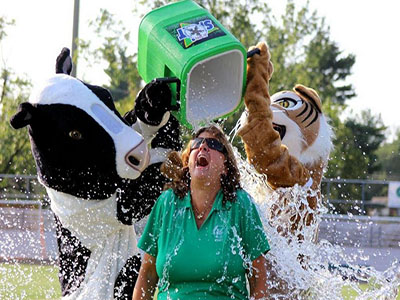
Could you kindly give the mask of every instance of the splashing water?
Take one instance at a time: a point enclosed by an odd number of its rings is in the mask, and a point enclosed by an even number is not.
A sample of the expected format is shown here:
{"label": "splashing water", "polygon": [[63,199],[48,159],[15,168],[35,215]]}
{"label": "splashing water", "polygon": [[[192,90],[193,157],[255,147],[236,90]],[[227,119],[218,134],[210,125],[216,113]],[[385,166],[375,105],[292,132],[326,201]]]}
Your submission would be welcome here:
{"label": "splashing water", "polygon": [[[268,299],[343,299],[342,292],[344,288],[354,290],[358,295],[356,299],[396,299],[400,282],[400,266],[396,259],[386,271],[378,271],[372,267],[363,267],[353,264],[354,259],[344,253],[344,248],[324,240],[317,241],[318,230],[323,214],[329,211],[322,204],[322,200],[319,196],[316,212],[308,207],[307,196],[318,196],[317,194],[298,186],[273,191],[266,183],[266,176],[258,174],[252,166],[242,158],[238,151],[234,150],[242,180],[242,185],[258,205],[259,212],[270,243],[271,249],[266,256],[269,270],[268,283],[271,293]],[[295,219],[303,225],[309,213],[314,213],[314,218],[309,226],[298,226],[294,231],[292,226]],[[361,290],[359,282],[368,283],[368,290]]]}

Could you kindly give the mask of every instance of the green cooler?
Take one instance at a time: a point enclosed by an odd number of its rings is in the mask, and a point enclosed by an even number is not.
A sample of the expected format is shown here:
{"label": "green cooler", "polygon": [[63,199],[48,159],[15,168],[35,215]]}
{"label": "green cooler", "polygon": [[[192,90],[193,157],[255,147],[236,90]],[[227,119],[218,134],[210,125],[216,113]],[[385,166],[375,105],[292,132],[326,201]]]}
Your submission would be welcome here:
{"label": "green cooler", "polygon": [[168,82],[178,82],[170,86],[174,96],[171,105],[176,109],[173,113],[181,123],[189,128],[197,127],[216,119],[226,117],[240,107],[244,90],[246,77],[246,51],[242,44],[229,32],[206,10],[191,0],[186,0],[167,5],[154,10],[149,13],[142,19],[139,29],[138,58],[138,72],[146,83],[158,78],[164,78]]}

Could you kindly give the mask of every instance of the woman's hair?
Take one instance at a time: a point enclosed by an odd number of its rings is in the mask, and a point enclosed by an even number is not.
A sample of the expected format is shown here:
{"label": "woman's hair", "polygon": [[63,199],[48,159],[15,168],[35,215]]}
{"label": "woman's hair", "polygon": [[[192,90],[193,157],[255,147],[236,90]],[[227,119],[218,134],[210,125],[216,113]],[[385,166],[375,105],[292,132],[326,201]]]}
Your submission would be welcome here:
{"label": "woman's hair", "polygon": [[182,166],[181,170],[171,183],[167,184],[165,188],[171,188],[174,190],[175,194],[182,198],[186,195],[190,188],[190,176],[188,164],[191,150],[191,144],[192,140],[198,137],[201,133],[206,132],[212,134],[214,138],[215,138],[225,146],[226,150],[224,163],[226,170],[226,174],[221,174],[220,181],[223,194],[224,196],[223,201],[224,205],[226,201],[234,201],[236,198],[236,191],[241,188],[240,183],[240,175],[232,147],[226,136],[220,128],[215,125],[210,125],[210,126],[199,129],[193,136],[191,141],[189,141],[186,147],[181,154]]}

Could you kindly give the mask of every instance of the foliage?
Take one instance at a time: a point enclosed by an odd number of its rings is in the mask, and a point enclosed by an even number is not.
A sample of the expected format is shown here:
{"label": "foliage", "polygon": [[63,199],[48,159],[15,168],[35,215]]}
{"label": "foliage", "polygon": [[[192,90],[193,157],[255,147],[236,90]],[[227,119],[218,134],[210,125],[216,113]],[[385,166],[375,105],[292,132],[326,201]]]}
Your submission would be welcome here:
{"label": "foliage", "polygon": [[326,176],[329,177],[334,177],[360,179],[370,179],[369,176],[381,168],[377,158],[377,152],[385,138],[384,134],[387,128],[384,126],[380,116],[373,116],[371,110],[365,110],[354,117],[350,117],[342,123],[337,117],[332,119],[333,126],[336,136],[335,141],[336,141],[334,150],[331,156],[330,164]]}
{"label": "foliage", "polygon": [[380,169],[380,165],[378,162],[376,152],[379,148],[385,139],[385,135],[384,134],[387,128],[383,123],[383,122],[379,114],[377,117],[372,114],[371,110],[367,110],[361,111],[360,115],[356,115],[356,117],[352,117],[348,118],[345,122],[345,127],[349,129],[354,137],[353,140],[355,148],[360,150],[363,156],[367,163],[365,173],[372,174],[376,171]]}
{"label": "foliage", "polygon": [[386,143],[381,147],[377,151],[377,160],[381,163],[382,167],[380,172],[376,172],[377,177],[381,179],[400,181],[400,130],[398,130],[395,135],[395,137],[393,141]]}
{"label": "foliage", "polygon": [[[3,63],[0,67],[0,145],[0,174],[12,173],[21,174],[31,174],[35,173],[35,167],[32,155],[31,156],[30,145],[26,129],[16,130],[12,129],[9,123],[11,117],[17,110],[19,104],[27,100],[29,96],[31,85],[29,80],[17,76],[9,69]],[[15,23],[12,21],[8,21],[4,18],[0,18],[0,46],[2,41],[6,36],[6,27]]]}
{"label": "foliage", "polygon": [[[332,110],[336,106],[329,106],[331,115],[336,116],[331,119],[331,123],[335,131],[335,146],[331,154],[328,168],[325,177],[329,178],[352,179],[376,179],[371,177],[375,171],[380,169],[380,161],[377,157],[377,153],[385,138],[384,133],[386,128],[379,116],[373,116],[370,110],[361,111],[358,115],[349,118],[342,122],[339,119],[340,112],[336,110]],[[372,195],[382,195],[385,186],[381,185],[369,186],[363,190],[359,184],[331,184],[329,199],[354,200],[371,199]],[[365,213],[357,209],[353,209],[354,202],[350,201],[349,203],[336,205],[336,211],[340,213],[345,213],[350,211],[354,214]]]}
{"label": "foliage", "polygon": [[102,9],[98,18],[90,24],[98,38],[102,41],[102,45],[92,50],[93,46],[90,41],[86,41],[80,40],[79,45],[84,58],[88,61],[96,63],[104,60],[107,64],[104,71],[109,78],[109,84],[106,86],[112,94],[115,101],[126,99],[135,99],[136,95],[140,88],[141,84],[141,79],[137,70],[136,57],[136,53],[128,54],[128,47],[130,40],[130,34],[122,24],[116,21],[113,15],[106,10]]}
{"label": "foliage", "polygon": [[34,174],[36,170],[32,155],[30,149],[30,144],[26,128],[18,130],[14,130],[9,123],[11,117],[17,110],[19,104],[23,102],[27,101],[31,85],[29,81],[15,76],[9,71],[5,69],[1,69],[1,93],[2,97],[0,99],[0,141],[1,145],[0,152],[0,174],[14,173],[15,174]]}
{"label": "foliage", "polygon": [[266,31],[265,37],[269,45],[274,65],[274,74],[271,81],[270,89],[272,93],[278,91],[285,89],[290,89],[297,83],[301,83],[317,90],[324,104],[328,100],[330,105],[335,104],[341,104],[355,96],[354,89],[352,85],[342,83],[351,73],[351,69],[355,61],[354,55],[343,56],[336,43],[330,40],[329,29],[325,24],[324,18],[317,17],[316,12],[310,12],[308,5],[297,9],[293,1],[288,1],[285,14],[282,17],[282,25],[271,25]]}
{"label": "foliage", "polygon": [[0,41],[2,41],[7,35],[6,31],[6,27],[13,25],[15,25],[15,21],[13,20],[9,20],[2,16],[0,16]]}

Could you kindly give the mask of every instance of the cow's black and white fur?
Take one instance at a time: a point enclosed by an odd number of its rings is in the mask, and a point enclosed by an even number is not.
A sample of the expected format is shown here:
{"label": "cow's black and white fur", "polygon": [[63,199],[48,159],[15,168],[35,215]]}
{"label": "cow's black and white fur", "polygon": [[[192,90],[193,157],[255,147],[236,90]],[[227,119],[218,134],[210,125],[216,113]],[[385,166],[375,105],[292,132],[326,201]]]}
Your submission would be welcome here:
{"label": "cow's black and white fur", "polygon": [[[63,299],[131,299],[134,285],[140,263],[133,223],[149,213],[166,180],[159,172],[160,161],[168,149],[180,150],[178,123],[173,117],[169,117],[170,92],[166,85],[149,84],[142,91],[136,100],[135,109],[122,118],[115,108],[111,95],[106,89],[88,84],[69,76],[71,69],[69,50],[64,48],[57,60],[56,75],[48,80],[46,84],[30,102],[21,104],[17,113],[13,116],[11,123],[14,128],[28,127],[32,150],[36,162],[39,180],[46,188],[56,220],[59,252],[60,280]],[[152,150],[148,150],[147,144],[151,144]]]}

